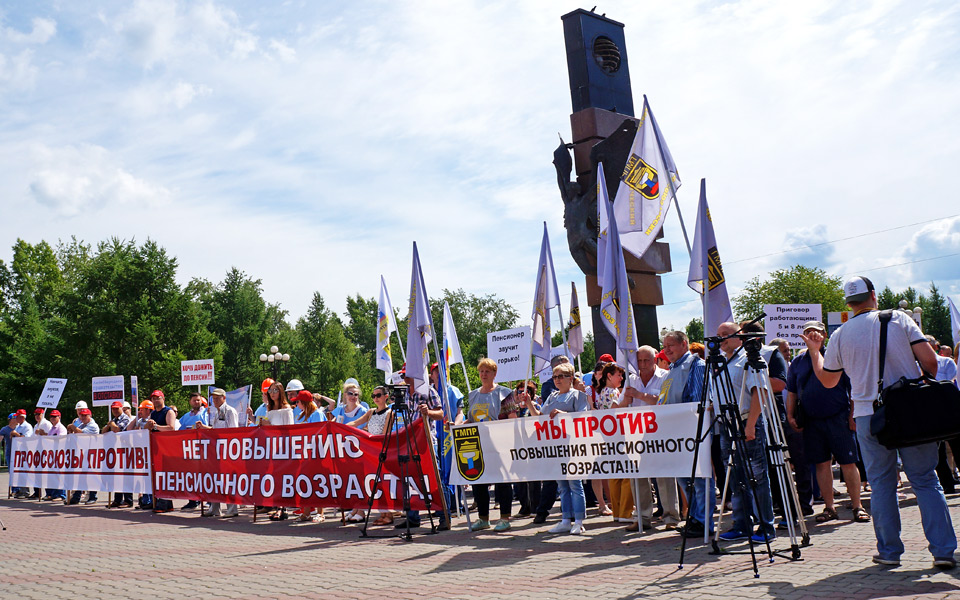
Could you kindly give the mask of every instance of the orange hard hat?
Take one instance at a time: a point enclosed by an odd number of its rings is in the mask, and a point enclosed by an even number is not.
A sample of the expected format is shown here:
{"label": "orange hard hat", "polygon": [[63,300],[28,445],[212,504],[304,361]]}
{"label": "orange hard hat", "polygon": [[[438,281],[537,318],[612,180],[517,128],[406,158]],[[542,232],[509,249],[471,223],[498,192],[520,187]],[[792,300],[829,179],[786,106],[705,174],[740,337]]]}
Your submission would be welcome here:
{"label": "orange hard hat", "polygon": [[270,387],[273,383],[275,383],[273,379],[271,378],[267,378],[265,379],[264,379],[261,385],[261,389],[263,393],[267,393]]}

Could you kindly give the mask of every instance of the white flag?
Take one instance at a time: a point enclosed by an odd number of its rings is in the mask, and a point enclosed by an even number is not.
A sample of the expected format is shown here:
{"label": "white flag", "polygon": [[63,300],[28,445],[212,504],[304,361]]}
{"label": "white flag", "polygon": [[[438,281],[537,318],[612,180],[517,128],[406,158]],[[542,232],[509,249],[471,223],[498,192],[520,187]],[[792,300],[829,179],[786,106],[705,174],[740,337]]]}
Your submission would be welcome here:
{"label": "white flag", "polygon": [[608,227],[607,218],[608,211],[601,200],[602,197],[609,204],[609,195],[607,191],[604,172],[598,166],[597,177],[597,204],[598,218],[597,261],[597,270],[596,274],[598,279],[602,277],[604,270],[604,263],[606,254],[607,232]]}
{"label": "white flag", "polygon": [[408,315],[408,331],[406,349],[406,376],[414,380],[414,388],[421,393],[429,393],[429,345],[433,338],[428,300],[425,289],[417,246],[415,241],[413,247],[413,262]]}
{"label": "white flag", "polygon": [[947,297],[951,321],[951,327],[953,342],[955,346],[960,343],[960,311],[949,296]]}
{"label": "white flag", "polygon": [[449,383],[451,365],[463,362],[463,359],[449,304],[444,301],[443,324],[443,349],[445,362],[447,382]]}
{"label": "white flag", "polygon": [[[628,280],[618,230],[618,222],[612,206],[607,199],[605,189],[600,199],[608,209],[608,236],[603,276],[601,280],[602,293],[600,305],[600,309],[605,325],[616,340],[618,350],[623,352],[624,362],[636,369],[636,352],[639,347],[636,330]],[[602,170],[602,165],[598,165],[598,170]]]}
{"label": "white flag", "polygon": [[705,187],[705,179],[702,179],[694,240],[691,252],[691,261],[688,276],[688,286],[701,295],[703,306],[703,315],[704,335],[714,336],[720,323],[732,321],[733,317],[711,217],[706,198]]}
{"label": "white flag", "polygon": [[570,317],[568,327],[567,341],[569,353],[575,358],[583,352],[584,348],[583,332],[577,292],[575,282],[571,282],[572,290],[570,309]]}
{"label": "white flag", "polygon": [[639,258],[643,255],[656,238],[669,211],[670,206],[681,183],[676,166],[661,133],[645,96],[643,110],[636,136],[623,172],[614,203],[615,211],[621,238],[622,247]]}
{"label": "white flag", "polygon": [[392,373],[393,369],[390,342],[390,334],[397,331],[396,319],[383,276],[381,276],[381,287],[378,307],[376,361],[376,367],[388,374]]}
{"label": "white flag", "polygon": [[540,256],[532,317],[533,321],[532,342],[532,353],[537,359],[534,364],[534,372],[542,369],[545,363],[549,364],[551,356],[551,332],[549,310],[560,305],[552,257],[546,223],[544,221],[544,228]]}

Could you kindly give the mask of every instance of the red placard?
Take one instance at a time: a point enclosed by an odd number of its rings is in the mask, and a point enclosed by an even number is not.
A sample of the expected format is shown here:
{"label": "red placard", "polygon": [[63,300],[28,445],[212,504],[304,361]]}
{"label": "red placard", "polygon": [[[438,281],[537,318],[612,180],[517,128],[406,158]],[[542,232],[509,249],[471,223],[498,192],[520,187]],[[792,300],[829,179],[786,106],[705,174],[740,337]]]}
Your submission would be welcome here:
{"label": "red placard", "polygon": [[[384,436],[374,436],[348,425],[326,422],[286,426],[265,426],[222,429],[196,429],[174,432],[151,433],[152,477],[155,494],[159,497],[262,506],[366,508],[374,483]],[[436,467],[422,421],[418,418],[409,429],[412,457],[405,467],[405,473],[410,484],[411,508],[418,511],[426,508],[416,462],[418,457],[427,482],[425,493],[432,493],[431,508],[436,510],[441,504]],[[400,462],[397,454],[407,454],[407,430],[392,435],[373,507],[382,510],[401,510],[403,505]]]}

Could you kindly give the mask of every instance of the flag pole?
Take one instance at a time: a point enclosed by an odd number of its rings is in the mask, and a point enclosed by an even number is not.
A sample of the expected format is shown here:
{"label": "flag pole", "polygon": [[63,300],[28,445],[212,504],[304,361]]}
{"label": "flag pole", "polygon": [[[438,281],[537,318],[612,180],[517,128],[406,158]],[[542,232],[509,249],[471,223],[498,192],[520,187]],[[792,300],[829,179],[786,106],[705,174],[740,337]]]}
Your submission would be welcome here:
{"label": "flag pole", "polygon": [[[680,208],[677,196],[677,191],[673,184],[670,172],[666,173],[669,186],[673,193],[673,198],[676,205],[681,228],[688,252],[688,256],[692,256],[692,250]],[[654,134],[661,157],[665,156],[658,130],[658,127],[654,127]],[[646,95],[644,93],[644,111],[651,114]]]}

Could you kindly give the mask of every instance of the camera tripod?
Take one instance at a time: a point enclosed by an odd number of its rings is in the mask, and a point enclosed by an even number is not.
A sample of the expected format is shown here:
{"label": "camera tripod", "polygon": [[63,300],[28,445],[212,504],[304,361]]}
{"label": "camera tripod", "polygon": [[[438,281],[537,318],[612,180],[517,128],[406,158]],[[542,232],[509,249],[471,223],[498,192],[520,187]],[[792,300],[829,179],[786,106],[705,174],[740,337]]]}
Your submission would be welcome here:
{"label": "camera tripod", "polygon": [[[717,413],[707,429],[708,433],[716,424],[731,443],[726,469],[726,481],[721,500],[722,507],[733,473],[737,488],[743,496],[748,489],[757,500],[758,482],[750,463],[746,447],[746,431],[738,399],[756,388],[765,426],[767,444],[765,450],[772,467],[778,474],[779,489],[790,539],[790,560],[800,560],[800,553],[796,538],[796,522],[802,532],[802,545],[809,545],[809,539],[804,522],[799,516],[799,503],[792,474],[786,465],[790,455],[786,452],[785,438],[777,414],[766,365],[761,355],[760,333],[737,333],[724,337],[709,337],[705,339],[708,352],[706,373],[698,411],[698,430],[702,431],[710,401]],[[739,393],[735,395],[727,360],[720,350],[720,342],[735,336],[742,340],[747,362]],[[700,445],[708,435],[704,432],[696,441],[693,467],[688,492],[690,496],[696,471]],[[748,540],[754,576],[759,577],[756,550],[751,529]],[[734,554],[719,548],[720,520],[719,518],[712,543],[712,554]],[[763,535],[769,561],[773,562],[774,555],[785,556],[772,549],[769,536]],[[682,542],[679,568],[682,569],[686,546],[686,535]],[[706,524],[712,517],[707,515],[704,519]]]}
{"label": "camera tripod", "polygon": [[[383,481],[384,469],[391,443],[395,444],[399,466],[398,476],[401,480],[404,516],[406,521],[406,530],[399,536],[406,541],[412,541],[410,519],[406,518],[411,509],[411,500],[410,477],[415,477],[426,506],[430,521],[430,533],[435,534],[439,530],[434,521],[432,506],[433,493],[429,491],[420,456],[411,437],[410,428],[413,421],[412,410],[406,402],[407,394],[406,388],[389,386],[394,400],[392,407],[394,418],[394,426],[385,431],[378,461],[378,466],[371,493],[368,502],[368,507],[360,537],[369,538],[388,538],[394,535],[371,536],[367,533],[370,517],[380,486]],[[430,432],[425,423],[424,434],[429,436]],[[399,431],[396,426],[398,418],[400,426]],[[428,438],[428,445],[432,443]]]}

